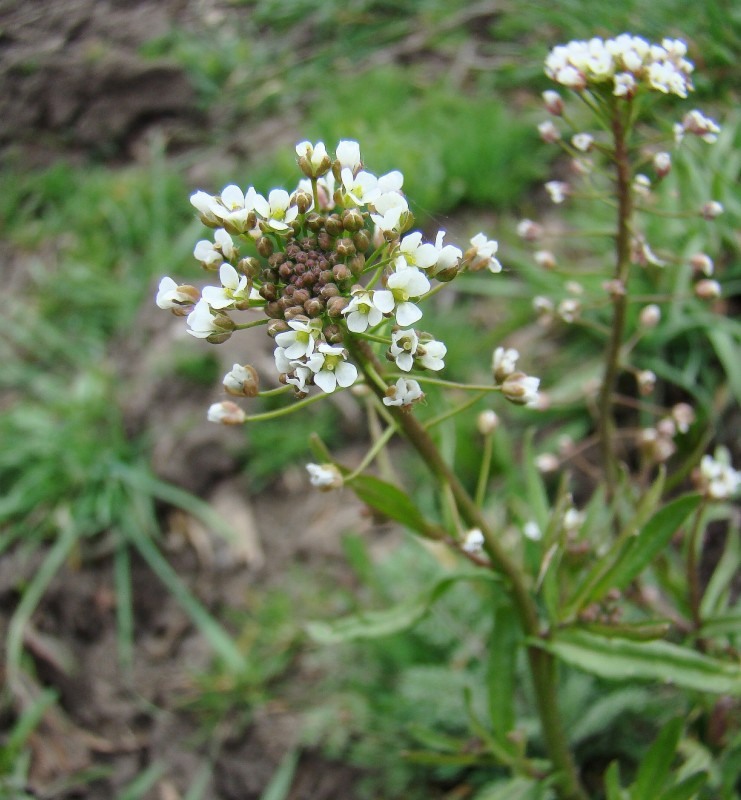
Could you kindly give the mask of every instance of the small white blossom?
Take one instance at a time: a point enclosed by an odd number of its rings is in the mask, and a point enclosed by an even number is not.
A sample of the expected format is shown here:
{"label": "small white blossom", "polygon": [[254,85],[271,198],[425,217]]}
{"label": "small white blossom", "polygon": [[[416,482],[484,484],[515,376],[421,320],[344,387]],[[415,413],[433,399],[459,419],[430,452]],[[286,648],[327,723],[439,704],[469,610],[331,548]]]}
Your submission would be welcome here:
{"label": "small white blossom", "polygon": [[476,527],[467,532],[461,548],[464,552],[475,555],[482,553],[485,540],[482,531]]}
{"label": "small white blossom", "polygon": [[398,330],[391,333],[391,344],[389,350],[390,354],[394,359],[397,367],[403,371],[408,372],[412,369],[414,362],[414,357],[417,352],[419,340],[415,330]]}
{"label": "small white blossom", "polygon": [[446,345],[442,342],[436,340],[422,341],[422,343],[417,352],[417,356],[420,363],[423,367],[432,371],[441,371],[444,367],[444,358],[447,352]]}
{"label": "small white blossom", "polygon": [[665,177],[670,172],[672,164],[671,155],[667,152],[661,151],[663,152],[656,153],[653,158],[653,165],[656,172],[659,177]]}
{"label": "small white blossom", "polygon": [[350,169],[353,173],[360,169],[362,165],[359,142],[348,140],[343,140],[338,143],[336,150],[336,158],[340,165],[341,169]]}
{"label": "small white blossom", "polygon": [[156,296],[155,301],[157,306],[162,309],[178,309],[183,306],[187,306],[192,304],[198,300],[198,292],[194,287],[187,285],[179,285],[171,278],[166,276],[161,279]]}
{"label": "small white blossom", "polygon": [[230,401],[226,401],[213,404],[209,407],[207,414],[208,421],[229,425],[238,425],[244,423],[246,419],[246,414],[239,406]]}
{"label": "small white blossom", "polygon": [[323,491],[341,488],[344,482],[342,475],[337,467],[333,464],[324,464],[320,465],[312,463],[305,465],[309,475],[311,485],[316,487]]}
{"label": "small white blossom", "polygon": [[438,258],[438,252],[434,244],[430,243],[422,243],[422,232],[413,232],[403,237],[400,243],[394,263],[397,270],[407,267],[416,267],[420,269],[425,270],[435,265]]}
{"label": "small white blossom", "polygon": [[386,289],[374,292],[374,305],[384,313],[389,313],[395,309],[396,321],[400,326],[404,327],[414,324],[422,317],[422,313],[412,301],[417,299],[430,290],[430,283],[426,276],[418,268],[410,267],[398,271],[389,276]]}
{"label": "small white blossom", "polygon": [[516,229],[517,235],[526,240],[531,242],[536,241],[543,236],[543,227],[539,224],[529,219],[524,219],[517,223]]}
{"label": "small white blossom", "polygon": [[554,204],[559,204],[563,203],[570,190],[569,184],[561,181],[550,181],[545,184],[545,188],[548,193],[551,200]]}
{"label": "small white blossom", "polygon": [[201,240],[197,242],[193,252],[194,257],[202,263],[207,268],[214,267],[224,261],[231,261],[237,254],[237,250],[229,233],[224,228],[220,228],[214,231],[214,242],[207,240]]}
{"label": "small white blossom", "polygon": [[491,273],[499,273],[502,269],[502,265],[495,256],[498,250],[498,242],[495,240],[488,240],[484,233],[478,233],[470,239],[470,248],[465,255],[465,259],[469,264],[469,271],[477,271],[486,267]]}
{"label": "small white blossom", "polygon": [[703,456],[699,469],[700,485],[706,496],[713,500],[726,500],[732,498],[741,487],[741,473],[732,467],[728,453],[724,448],[718,448],[715,453],[715,458],[708,455]]}
{"label": "small white blossom", "polygon": [[408,204],[405,198],[397,192],[388,192],[378,196],[372,204],[373,210],[370,217],[378,229],[384,233],[399,233],[402,227],[408,211]]}
{"label": "small white blossom", "polygon": [[293,360],[311,356],[314,351],[316,341],[320,333],[320,327],[315,323],[293,319],[287,323],[292,330],[280,333],[275,336],[276,343],[283,351],[285,358]]}
{"label": "small white blossom", "polygon": [[269,194],[267,199],[261,195],[257,194],[254,199],[254,208],[263,220],[263,224],[271,230],[279,233],[288,231],[292,222],[297,218],[299,212],[297,206],[290,204],[290,196],[285,189],[272,189]]}
{"label": "small white blossom", "polygon": [[438,231],[434,245],[437,252],[437,257],[432,274],[435,275],[451,268],[458,266],[459,261],[462,257],[462,251],[457,247],[453,245],[444,245],[443,240],[445,235],[445,231]]}
{"label": "small white blossom", "polygon": [[[333,393],[337,387],[346,388],[352,385],[356,380],[358,373],[355,365],[346,361],[347,357],[346,351],[340,347],[336,347],[326,344],[319,344],[316,350],[305,364],[314,374],[314,383],[326,393]],[[295,366],[305,366],[300,363]]]}
{"label": "small white blossom", "polygon": [[714,263],[711,257],[704,253],[700,252],[693,255],[690,259],[690,264],[695,273],[701,273],[708,277],[712,276],[714,273]]}
{"label": "small white blossom", "polygon": [[293,373],[285,372],[286,378],[285,376],[286,383],[295,386],[298,393],[305,393],[308,391],[308,387],[313,381],[313,372],[308,367],[299,365],[295,367]]}
{"label": "small white blossom", "polygon": [[378,178],[369,172],[365,171],[360,171],[355,176],[350,168],[343,168],[341,172],[342,196],[344,205],[355,205],[361,207],[373,203],[381,194],[378,185]]}
{"label": "small white blossom", "polygon": [[219,270],[219,276],[223,287],[205,287],[202,292],[202,299],[206,301],[211,308],[218,310],[233,307],[234,303],[247,300],[247,288],[248,280],[245,275],[240,275],[231,264],[223,263]]}
{"label": "small white blossom", "polygon": [[250,365],[246,365],[234,364],[232,368],[224,377],[222,383],[226,392],[235,396],[242,396],[253,397],[257,396],[259,388],[259,380],[255,369]]}
{"label": "small white blossom", "polygon": [[723,204],[717,201],[707,201],[702,207],[700,212],[702,217],[707,220],[711,220],[722,214],[725,210]]}
{"label": "small white blossom", "polygon": [[659,306],[655,304],[649,304],[642,308],[639,314],[639,321],[642,328],[646,330],[655,328],[659,323],[661,319],[661,310]]}
{"label": "small white blossom", "polygon": [[561,135],[558,129],[551,120],[546,120],[539,123],[537,127],[540,138],[546,143],[552,144],[560,140]]}
{"label": "small white blossom", "polygon": [[554,116],[561,116],[564,109],[564,101],[557,91],[547,90],[543,92],[542,96],[546,110]]}
{"label": "small white blossom", "polygon": [[682,121],[682,125],[683,131],[697,136],[707,143],[714,143],[717,139],[720,132],[720,128],[715,121],[707,117],[698,110],[695,109],[687,113]]}
{"label": "small white blossom", "polygon": [[404,407],[409,406],[421,399],[424,395],[418,382],[415,380],[399,378],[394,386],[388,387],[386,391],[386,397],[383,398],[383,403],[388,406]]}
{"label": "small white blossom", "polygon": [[188,333],[197,338],[205,338],[219,332],[215,318],[211,313],[210,307],[205,299],[201,299],[196,304],[193,310],[187,317]]}
{"label": "small white blossom", "polygon": [[346,317],[348,329],[355,333],[363,333],[370,327],[376,327],[383,319],[383,311],[376,306],[374,299],[374,291],[358,287],[352,290],[352,299],[342,312]]}
{"label": "small white blossom", "polygon": [[319,142],[315,145],[308,141],[304,141],[296,145],[296,153],[298,157],[300,166],[304,173],[315,178],[324,174],[328,171],[331,165],[331,161],[325,147],[324,142]]}
{"label": "small white blossom", "polygon": [[535,521],[532,520],[525,523],[523,527],[523,531],[524,536],[532,541],[538,541],[542,539],[542,531]]}
{"label": "small white blossom", "polygon": [[501,385],[502,394],[506,399],[515,404],[533,407],[537,406],[539,399],[538,391],[540,382],[539,378],[527,375],[520,372],[515,372],[505,378]]}
{"label": "small white blossom", "polygon": [[492,358],[492,370],[495,382],[498,384],[502,383],[507,377],[515,372],[516,368],[516,363],[519,358],[519,353],[516,349],[510,348],[505,348],[500,346],[494,350]]}
{"label": "small white blossom", "polygon": [[581,152],[588,152],[591,148],[594,142],[594,137],[588,133],[582,132],[574,135],[571,140],[573,147]]}

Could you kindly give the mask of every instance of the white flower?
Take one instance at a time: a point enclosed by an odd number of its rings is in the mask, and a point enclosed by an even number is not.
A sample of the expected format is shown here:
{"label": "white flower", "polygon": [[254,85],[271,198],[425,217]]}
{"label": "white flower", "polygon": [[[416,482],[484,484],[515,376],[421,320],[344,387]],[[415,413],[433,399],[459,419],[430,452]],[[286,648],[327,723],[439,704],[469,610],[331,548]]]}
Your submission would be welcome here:
{"label": "white flower", "polygon": [[637,84],[635,78],[632,73],[623,72],[615,75],[614,80],[614,87],[613,94],[618,97],[632,97],[635,93]]}
{"label": "white flower", "polygon": [[469,264],[470,271],[476,271],[486,267],[493,273],[499,273],[502,269],[501,263],[495,258],[498,248],[498,242],[495,240],[488,240],[484,233],[478,233],[470,239],[470,249],[466,252],[465,257]]}
{"label": "white flower", "polygon": [[687,113],[683,119],[682,124],[683,131],[700,137],[705,142],[712,143],[716,141],[720,132],[720,128],[714,121],[695,109]]}
{"label": "white flower", "polygon": [[193,310],[187,317],[188,333],[197,338],[205,338],[220,331],[216,324],[215,319],[206,300],[202,298],[196,304]]}
{"label": "white flower", "polygon": [[500,420],[497,414],[491,409],[487,409],[479,413],[477,420],[477,428],[480,434],[484,436],[490,435],[500,425]]}
{"label": "white flower", "polygon": [[323,464],[321,465],[310,463],[305,466],[309,474],[310,483],[321,490],[326,491],[343,487],[343,476],[334,464]]}
{"label": "white flower", "polygon": [[304,322],[293,319],[287,323],[292,330],[280,333],[275,336],[276,343],[283,351],[285,358],[293,360],[311,356],[314,351],[316,341],[320,332],[320,328],[315,322]]}
{"label": "white flower", "polygon": [[250,365],[242,365],[235,363],[230,371],[224,377],[222,383],[226,392],[235,396],[242,396],[253,397],[257,396],[259,389],[259,381],[256,370]]}
{"label": "white flower", "polygon": [[706,455],[702,458],[699,471],[701,486],[707,497],[714,500],[727,500],[734,496],[741,487],[741,472],[735,470],[729,462],[728,452],[724,448],[719,448],[713,457]]}
{"label": "white flower", "polygon": [[245,275],[240,275],[231,264],[223,263],[219,270],[219,276],[223,287],[206,286],[202,292],[202,298],[214,309],[222,309],[233,306],[235,302],[243,301],[247,299],[246,291],[248,280]]}
{"label": "white flower", "polygon": [[571,298],[566,298],[559,303],[557,307],[556,312],[563,321],[569,324],[573,323],[579,315],[581,308],[581,304],[577,299]]}
{"label": "white flower", "polygon": [[327,172],[332,164],[323,142],[319,142],[315,145],[308,141],[304,141],[296,145],[296,153],[299,159],[299,164],[305,174],[315,178]]}
{"label": "white flower", "polygon": [[418,359],[422,366],[433,371],[438,371],[444,368],[444,358],[447,352],[445,344],[436,340],[423,341],[418,349],[417,354]]}
{"label": "white flower", "polygon": [[529,219],[523,219],[518,222],[516,229],[517,235],[526,240],[527,241],[535,241],[542,237],[543,233],[543,229],[541,225]]}
{"label": "white flower", "polygon": [[351,140],[343,140],[338,143],[336,150],[336,158],[340,165],[341,169],[347,168],[354,172],[359,169],[362,165],[359,143]]}
{"label": "white flower", "polygon": [[594,137],[588,133],[582,132],[583,133],[578,133],[573,136],[571,141],[574,148],[581,152],[588,152],[591,148],[594,142]]}
{"label": "white flower", "polygon": [[207,414],[208,421],[229,425],[238,425],[244,423],[246,419],[246,414],[239,406],[230,401],[226,401],[213,404],[209,407]]}
{"label": "white flower", "polygon": [[422,313],[411,300],[418,298],[430,290],[430,283],[426,276],[417,268],[411,267],[399,270],[388,277],[386,290],[379,290],[374,293],[374,305],[384,313],[389,313],[396,308],[396,321],[400,326],[404,327],[414,324],[422,317]]}
{"label": "white flower", "polygon": [[411,371],[414,361],[414,356],[417,352],[419,340],[415,330],[397,330],[392,333],[389,351],[399,369],[406,372]]}
{"label": "white flower", "polygon": [[364,206],[374,202],[379,197],[381,193],[378,187],[378,178],[370,172],[364,171],[360,171],[355,176],[350,168],[343,168],[341,172],[342,194],[343,202],[347,205],[353,204],[359,206]]}
{"label": "white flower", "polygon": [[290,205],[290,196],[285,189],[272,189],[267,199],[256,193],[254,200],[254,208],[263,219],[266,226],[276,232],[284,232],[290,230],[290,224],[298,217],[298,207]]}
{"label": "white flower", "polygon": [[293,374],[289,374],[287,370],[285,371],[286,375],[285,382],[296,387],[296,390],[301,393],[306,393],[308,390],[307,386],[311,381],[313,375],[312,371],[308,367],[299,365],[295,367]]}
{"label": "white flower", "polygon": [[424,395],[418,382],[414,380],[399,378],[394,386],[388,387],[386,391],[386,397],[383,398],[383,403],[388,406],[404,407],[409,406],[421,399]]}
{"label": "white flower", "polygon": [[564,108],[564,103],[559,93],[552,90],[547,90],[543,92],[542,96],[546,110],[554,116],[558,116],[562,115]]}
{"label": "white flower", "polygon": [[451,268],[458,266],[459,261],[463,256],[462,252],[458,247],[451,245],[443,245],[443,240],[445,235],[445,231],[438,231],[435,242],[435,247],[437,251],[437,258],[432,275],[435,275]]}
{"label": "white flower", "polygon": [[374,327],[382,321],[384,313],[375,305],[373,291],[359,287],[352,290],[352,299],[342,312],[346,317],[348,329],[355,333],[363,333],[370,327]]}
{"label": "white flower", "polygon": [[166,276],[161,279],[156,296],[155,301],[157,306],[162,309],[177,309],[183,306],[190,305],[196,301],[198,297],[198,292],[194,287],[187,285],[179,285],[171,278]]}
{"label": "white flower", "polygon": [[644,174],[639,173],[635,175],[633,182],[633,192],[642,196],[647,196],[650,194],[651,186],[651,180]]}
{"label": "white flower", "polygon": [[546,120],[539,123],[537,127],[540,138],[546,143],[554,143],[560,140],[561,135],[554,123],[550,120]]}
{"label": "white flower", "polygon": [[523,533],[525,537],[533,541],[539,541],[542,537],[542,531],[536,522],[531,520],[525,523],[523,527]]}
{"label": "white flower", "polygon": [[318,348],[308,360],[305,366],[309,367],[314,374],[314,383],[320,387],[325,393],[332,393],[337,387],[346,388],[352,385],[357,377],[357,369],[354,364],[346,362],[347,354],[342,347],[336,347],[326,344],[319,344]]}
{"label": "white flower", "polygon": [[393,193],[400,193],[403,185],[404,178],[402,172],[395,170],[379,177],[377,185],[380,194]]}
{"label": "white flower", "polygon": [[515,372],[505,378],[501,385],[502,393],[506,399],[515,404],[533,407],[538,404],[538,391],[540,380],[536,377],[526,375],[520,372]]}
{"label": "white flower", "polygon": [[563,526],[566,532],[573,535],[579,532],[585,521],[585,514],[572,507],[565,512],[563,519]]}
{"label": "white flower", "polygon": [[502,382],[516,370],[516,363],[519,357],[519,353],[516,349],[510,348],[506,348],[500,346],[494,350],[492,358],[492,370],[496,384],[498,384]]}
{"label": "white flower", "polygon": [[570,189],[569,185],[567,183],[560,181],[550,181],[545,184],[545,188],[549,195],[551,200],[555,204],[559,204],[564,201]]}
{"label": "white flower", "polygon": [[191,203],[199,210],[206,221],[212,218],[218,221],[223,227],[230,227],[239,232],[244,232],[248,226],[250,215],[254,208],[254,201],[256,194],[254,187],[250,187],[245,194],[237,185],[231,184],[223,189],[219,197],[211,197],[202,192],[195,193],[191,198]]}
{"label": "white flower", "polygon": [[707,220],[711,220],[722,214],[725,210],[723,204],[717,201],[712,200],[705,203],[702,207],[700,212],[702,217]]}
{"label": "white flower", "polygon": [[434,244],[430,243],[422,243],[422,232],[413,232],[403,237],[400,243],[394,263],[397,270],[407,267],[416,267],[423,270],[434,266],[437,261],[438,256],[438,252]]}
{"label": "white flower", "polygon": [[378,196],[374,201],[372,205],[374,210],[371,214],[371,219],[380,231],[384,232],[395,233],[399,233],[408,210],[408,204],[405,198],[400,194],[396,192],[388,192]]}
{"label": "white flower", "polygon": [[478,554],[482,552],[485,540],[482,531],[476,527],[468,531],[460,548],[465,552],[471,554]]}

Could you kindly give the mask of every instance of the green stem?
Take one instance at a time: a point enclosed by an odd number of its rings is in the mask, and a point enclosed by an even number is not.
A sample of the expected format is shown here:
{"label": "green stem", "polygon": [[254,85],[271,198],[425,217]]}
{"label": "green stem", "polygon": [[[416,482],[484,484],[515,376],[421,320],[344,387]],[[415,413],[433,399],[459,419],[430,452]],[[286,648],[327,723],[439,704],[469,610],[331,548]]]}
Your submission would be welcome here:
{"label": "green stem", "polygon": [[619,106],[613,109],[612,128],[615,150],[616,190],[618,201],[616,240],[616,263],[614,277],[625,289],[625,293],[616,293],[613,299],[613,319],[606,354],[603,380],[598,398],[598,426],[608,499],[613,496],[616,488],[619,468],[615,448],[614,435],[616,430],[613,408],[613,397],[620,365],[621,348],[626,325],[627,289],[630,267],[630,225],[632,212],[631,171],[627,140],[627,132],[619,113]]}
{"label": "green stem", "polygon": [[[416,450],[441,487],[447,487],[454,499],[463,522],[470,528],[479,528],[484,535],[486,552],[491,560],[492,568],[507,579],[512,600],[526,639],[533,640],[540,638],[538,611],[534,599],[528,590],[524,575],[506,551],[484,516],[461,482],[445,461],[429,434],[412,414],[397,407],[390,407],[389,410],[399,429]],[[528,644],[527,653],[545,745],[554,767],[560,800],[588,800],[581,786],[557,704],[556,662],[551,654],[534,644]],[[383,369],[366,343],[349,339],[345,343],[353,358],[367,378],[368,385],[381,400],[385,395],[386,385],[381,375]]]}
{"label": "green stem", "polygon": [[688,537],[687,548],[687,564],[688,600],[694,628],[698,633],[701,629],[702,623],[700,609],[702,593],[699,568],[700,540],[702,533],[702,522],[707,502],[707,499],[701,503],[696,512],[692,527]]}

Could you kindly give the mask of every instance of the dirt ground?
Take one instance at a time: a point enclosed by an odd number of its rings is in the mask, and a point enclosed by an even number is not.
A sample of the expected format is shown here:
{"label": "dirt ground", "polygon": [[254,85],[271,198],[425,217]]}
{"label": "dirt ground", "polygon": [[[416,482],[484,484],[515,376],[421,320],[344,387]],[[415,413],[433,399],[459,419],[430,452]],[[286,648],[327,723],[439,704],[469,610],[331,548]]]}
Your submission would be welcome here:
{"label": "dirt ground", "polygon": [[[193,675],[210,664],[212,653],[180,607],[144,564],[133,558],[136,657],[130,673],[122,668],[117,655],[114,583],[111,553],[105,541],[98,551],[65,568],[54,581],[26,634],[26,647],[35,663],[37,677],[14,687],[15,713],[29,707],[44,686],[57,689],[60,699],[33,735],[30,791],[43,798],[108,800],[152,764],[165,764],[165,772],[145,796],[149,800],[182,799],[210,757],[213,766],[202,797],[217,800],[256,800],[298,736],[297,717],[289,702],[270,702],[259,708],[247,729],[227,732],[217,741],[199,741],[199,726],[182,701],[193,690]],[[194,90],[180,68],[166,61],[141,59],[140,44],[177,26],[197,26],[223,10],[209,0],[42,0],[30,3],[0,1],[0,147],[20,151],[28,164],[49,163],[58,155],[136,158],[138,144],[155,129],[185,143],[194,128],[207,129],[208,121],[197,108]],[[300,466],[261,496],[250,496],[224,429],[202,421],[205,407],[217,397],[156,381],[157,363],[183,332],[177,319],[143,308],[138,340],[121,349],[122,371],[137,347],[139,367],[127,398],[126,419],[131,432],[158,429],[153,464],[158,475],[204,497],[238,530],[238,541],[227,545],[184,513],[161,507],[167,557],[195,594],[217,616],[222,609],[248,610],[251,589],[275,583],[294,560],[343,582],[348,580],[340,559],[339,534],[346,530],[367,530],[371,525],[349,497],[308,493]],[[316,753],[303,751],[289,800],[352,798],[356,773],[344,765],[327,763]],[[18,600],[19,575],[32,575],[38,564],[10,554],[0,560],[0,632],[4,640],[8,618]],[[79,784],[72,776],[104,767],[106,776]],[[290,668],[291,680],[310,682],[299,657]],[[218,350],[228,370],[235,359],[228,346]],[[9,729],[14,715],[0,716],[0,728]],[[259,358],[272,358],[265,342]]]}

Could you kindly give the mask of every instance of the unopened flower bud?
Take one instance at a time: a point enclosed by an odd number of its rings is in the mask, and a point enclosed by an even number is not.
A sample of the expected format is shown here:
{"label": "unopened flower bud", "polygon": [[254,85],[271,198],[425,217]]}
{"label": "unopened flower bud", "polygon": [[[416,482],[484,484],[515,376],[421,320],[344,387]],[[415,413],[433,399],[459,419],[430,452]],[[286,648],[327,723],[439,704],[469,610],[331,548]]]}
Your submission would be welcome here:
{"label": "unopened flower bud", "polygon": [[265,236],[260,236],[256,242],[256,248],[259,254],[265,258],[268,258],[274,252],[274,244],[272,240]]}
{"label": "unopened flower bud", "polygon": [[344,297],[335,295],[329,298],[327,302],[327,312],[330,317],[335,318],[341,317],[344,310],[349,305],[349,300]]}
{"label": "unopened flower bud", "polygon": [[336,345],[343,343],[343,332],[339,325],[335,324],[331,324],[324,327],[323,332],[324,337],[329,344]]}
{"label": "unopened flower bud", "polygon": [[665,177],[671,170],[672,165],[670,153],[665,152],[659,152],[654,155],[653,161],[653,165],[658,177],[661,178]]}
{"label": "unopened flower bud", "polygon": [[515,372],[510,375],[502,382],[501,389],[503,396],[509,401],[515,404],[532,406],[537,402],[538,396],[538,389],[540,381],[537,377],[529,376],[521,372]]}
{"label": "unopened flower bud", "polygon": [[671,417],[666,417],[660,420],[659,420],[656,427],[659,435],[667,438],[672,439],[676,436],[677,430],[675,420]]}
{"label": "unopened flower bud", "polygon": [[639,393],[644,396],[649,394],[654,390],[656,382],[656,376],[654,372],[650,370],[642,370],[637,373],[636,378],[638,385]]}
{"label": "unopened flower bud", "polygon": [[305,218],[305,224],[311,231],[317,232],[322,229],[326,221],[325,217],[315,211],[312,211],[307,214]]}
{"label": "unopened flower bud", "polygon": [[303,303],[303,307],[307,315],[311,318],[315,318],[321,316],[325,310],[325,303],[320,299],[315,297],[307,300]]}
{"label": "unopened flower bud", "polygon": [[352,273],[348,267],[344,264],[337,264],[332,268],[332,272],[335,280],[338,282],[342,282],[347,280],[353,277]]}
{"label": "unopened flower bud", "polygon": [[267,333],[269,337],[274,338],[280,333],[286,332],[290,330],[289,326],[287,324],[284,320],[280,319],[275,319],[268,323],[267,328]]}
{"label": "unopened flower bud", "polygon": [[343,227],[345,231],[356,232],[362,229],[365,223],[362,212],[356,208],[351,208],[344,211],[341,218]]}
{"label": "unopened flower bud", "polygon": [[579,316],[581,309],[581,304],[576,298],[567,298],[560,302],[557,307],[556,312],[561,319],[568,324],[573,323]]}
{"label": "unopened flower bud", "polygon": [[543,233],[543,227],[539,224],[529,219],[522,219],[517,226],[516,231],[519,236],[527,241],[532,242],[536,241],[542,237]]}
{"label": "unopened flower bud", "polygon": [[548,270],[552,270],[556,268],[557,264],[556,258],[552,252],[548,250],[539,250],[534,253],[534,258],[539,267]]}
{"label": "unopened flower bud", "polygon": [[360,230],[355,232],[352,238],[354,244],[359,254],[362,254],[366,252],[370,246],[370,242],[371,242],[369,233],[365,230]]}
{"label": "unopened flower bud", "polygon": [[255,257],[244,257],[237,264],[237,270],[245,275],[249,278],[255,278],[259,275],[261,268],[260,262]]}
{"label": "unopened flower bud", "polygon": [[304,214],[310,210],[313,204],[313,197],[309,192],[303,191],[296,191],[291,198],[291,204],[296,206],[300,214]]}
{"label": "unopened flower bud", "polygon": [[578,151],[586,153],[591,149],[594,142],[594,137],[588,133],[582,132],[574,135],[571,140],[572,144]]}
{"label": "unopened flower bud", "polygon": [[244,423],[246,419],[246,414],[238,405],[230,401],[226,401],[213,404],[209,407],[207,414],[208,421],[215,422],[227,425],[239,425]]}
{"label": "unopened flower bud", "polygon": [[717,281],[710,279],[704,279],[695,284],[694,291],[695,295],[699,298],[705,300],[715,299],[721,296],[722,292],[721,286]]}
{"label": "unopened flower bud", "polygon": [[482,552],[485,541],[482,531],[477,528],[475,528],[468,531],[460,548],[465,552],[474,555]]}
{"label": "unopened flower bud", "polygon": [[298,164],[303,173],[310,179],[320,177],[326,174],[331,167],[332,162],[322,141],[313,146],[309,141],[299,143],[296,147],[296,151],[298,158]]}
{"label": "unopened flower bud", "polygon": [[700,214],[705,220],[713,220],[724,212],[724,207],[719,201],[708,201],[701,207]]}
{"label": "unopened flower bud", "polygon": [[541,139],[547,143],[554,143],[560,140],[561,136],[559,131],[551,120],[542,121],[538,126],[538,131]]}
{"label": "unopened flower bud", "polygon": [[545,188],[548,193],[551,200],[554,204],[561,204],[566,198],[570,191],[570,185],[561,181],[550,181],[545,183]]}
{"label": "unopened flower bud", "polygon": [[551,90],[547,90],[543,92],[542,96],[546,110],[551,114],[555,116],[561,116],[564,109],[564,102],[561,96],[555,91]]}
{"label": "unopened flower bud", "polygon": [[264,283],[259,289],[259,293],[262,298],[269,302],[277,300],[278,296],[278,290],[277,286],[273,283]]}
{"label": "unopened flower bud", "polygon": [[626,290],[625,285],[620,279],[610,279],[602,284],[603,289],[614,299],[626,295]]}
{"label": "unopened flower bud", "polygon": [[492,409],[487,409],[480,413],[477,418],[477,429],[482,436],[490,435],[499,425],[500,421],[498,416]]}
{"label": "unopened flower bud", "polygon": [[234,364],[232,370],[226,374],[223,380],[223,385],[227,393],[237,396],[255,397],[259,392],[259,377],[254,367],[250,365],[244,365]]}
{"label": "unopened flower bud", "polygon": [[695,420],[695,413],[693,407],[686,403],[679,403],[672,407],[671,412],[672,417],[675,421],[678,429],[680,433],[686,433],[691,425]]}
{"label": "unopened flower bud", "polygon": [[343,225],[341,217],[337,214],[332,214],[326,219],[325,228],[330,235],[334,237],[342,235],[343,231]]}
{"label": "unopened flower bud", "polygon": [[661,319],[661,310],[659,306],[655,304],[650,304],[641,309],[639,316],[639,320],[640,326],[644,329],[653,329],[658,325]]}
{"label": "unopened flower bud", "polygon": [[434,273],[435,279],[440,282],[443,283],[452,281],[459,273],[459,267],[455,264]]}
{"label": "unopened flower bud", "polygon": [[690,260],[690,264],[695,273],[701,273],[709,277],[713,275],[714,271],[714,262],[706,253],[695,253]]}
{"label": "unopened flower bud", "polygon": [[509,376],[515,372],[516,368],[516,363],[519,357],[519,353],[516,349],[510,348],[505,348],[500,346],[494,350],[492,358],[492,373],[496,384],[500,384]]}
{"label": "unopened flower bud", "polygon": [[335,249],[339,256],[344,257],[354,256],[356,250],[355,246],[351,238],[340,238],[335,245]]}
{"label": "unopened flower bud", "polygon": [[310,480],[311,485],[316,487],[323,491],[327,491],[342,488],[344,482],[343,477],[339,470],[335,465],[330,463],[320,465],[311,463],[306,465]]}
{"label": "unopened flower bud", "polygon": [[544,453],[535,457],[534,462],[537,470],[540,472],[545,474],[557,471],[560,465],[560,461],[557,456],[551,453]]}

